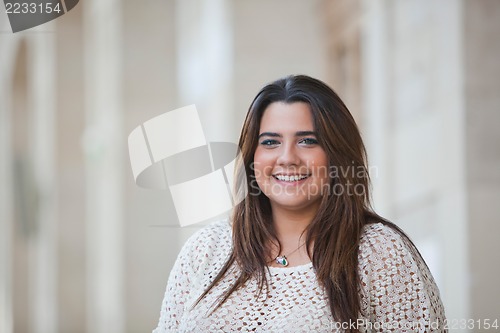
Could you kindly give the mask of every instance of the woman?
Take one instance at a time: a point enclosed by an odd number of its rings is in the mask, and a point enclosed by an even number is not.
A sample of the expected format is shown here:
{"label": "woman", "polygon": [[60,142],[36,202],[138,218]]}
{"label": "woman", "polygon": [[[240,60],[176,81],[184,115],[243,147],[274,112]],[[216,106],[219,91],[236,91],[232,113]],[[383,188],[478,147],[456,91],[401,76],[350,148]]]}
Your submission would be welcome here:
{"label": "woman", "polygon": [[242,180],[235,186],[245,186],[248,194],[234,209],[231,220],[215,223],[199,231],[188,240],[181,251],[169,278],[158,327],[154,332],[220,332],[243,331],[270,332],[297,332],[442,331],[444,312],[437,287],[424,261],[413,244],[399,228],[376,214],[370,208],[369,182],[365,149],[357,127],[347,108],[334,91],[322,82],[306,76],[289,76],[265,86],[258,94],[249,109],[239,141],[244,173],[235,178]]}

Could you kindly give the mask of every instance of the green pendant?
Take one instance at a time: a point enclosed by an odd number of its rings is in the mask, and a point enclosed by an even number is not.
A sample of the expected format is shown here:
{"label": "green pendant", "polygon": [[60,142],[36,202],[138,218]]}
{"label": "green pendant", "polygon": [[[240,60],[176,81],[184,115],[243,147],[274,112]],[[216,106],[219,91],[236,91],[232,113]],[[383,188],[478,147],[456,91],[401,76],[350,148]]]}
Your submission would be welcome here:
{"label": "green pendant", "polygon": [[288,267],[288,262],[285,256],[280,256],[276,257],[276,263],[281,264],[281,265],[286,267],[287,265]]}

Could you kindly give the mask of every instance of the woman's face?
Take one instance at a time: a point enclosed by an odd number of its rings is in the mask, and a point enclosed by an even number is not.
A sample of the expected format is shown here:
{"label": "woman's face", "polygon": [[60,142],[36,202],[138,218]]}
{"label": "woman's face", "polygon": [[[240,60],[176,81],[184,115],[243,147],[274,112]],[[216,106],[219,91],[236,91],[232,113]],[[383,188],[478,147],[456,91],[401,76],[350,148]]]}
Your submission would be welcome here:
{"label": "woman's face", "polygon": [[296,102],[290,104],[276,102],[269,105],[264,112],[260,123],[259,140],[254,156],[254,168],[257,184],[262,191],[269,199],[273,209],[280,208],[291,210],[317,209],[324,190],[324,185],[329,183],[328,174],[328,159],[326,153],[317,141],[317,135],[314,130],[312,114],[308,103]]}

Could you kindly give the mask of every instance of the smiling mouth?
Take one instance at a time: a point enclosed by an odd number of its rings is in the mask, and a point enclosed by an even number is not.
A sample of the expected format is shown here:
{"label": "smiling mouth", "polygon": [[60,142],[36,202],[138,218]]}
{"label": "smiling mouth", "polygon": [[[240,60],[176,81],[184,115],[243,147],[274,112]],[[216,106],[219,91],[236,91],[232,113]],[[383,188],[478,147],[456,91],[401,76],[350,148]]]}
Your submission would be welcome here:
{"label": "smiling mouth", "polygon": [[280,181],[291,182],[295,182],[303,180],[309,177],[311,175],[286,175],[276,174],[278,175],[273,175],[273,177]]}

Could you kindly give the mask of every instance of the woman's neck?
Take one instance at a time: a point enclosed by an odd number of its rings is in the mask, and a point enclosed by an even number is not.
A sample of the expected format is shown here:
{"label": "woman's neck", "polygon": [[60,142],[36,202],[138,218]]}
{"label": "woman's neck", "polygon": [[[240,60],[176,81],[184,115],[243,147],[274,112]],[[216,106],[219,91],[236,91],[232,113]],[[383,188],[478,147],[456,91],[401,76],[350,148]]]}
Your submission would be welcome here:
{"label": "woman's neck", "polygon": [[277,234],[278,240],[283,241],[298,240],[312,220],[316,214],[316,210],[302,211],[297,211],[284,209],[277,207],[273,207],[272,212],[273,224]]}
{"label": "woman's neck", "polygon": [[[309,256],[305,245],[306,237],[304,231],[311,222],[316,213],[316,210],[308,212],[302,210],[299,212],[273,207],[272,213],[273,223],[280,245],[280,247],[273,243],[270,246],[270,250],[269,257],[271,266],[282,267],[282,264],[276,263],[276,257],[286,255],[286,259],[291,267],[307,263],[311,260]],[[313,244],[312,243],[310,249],[312,252]]]}

